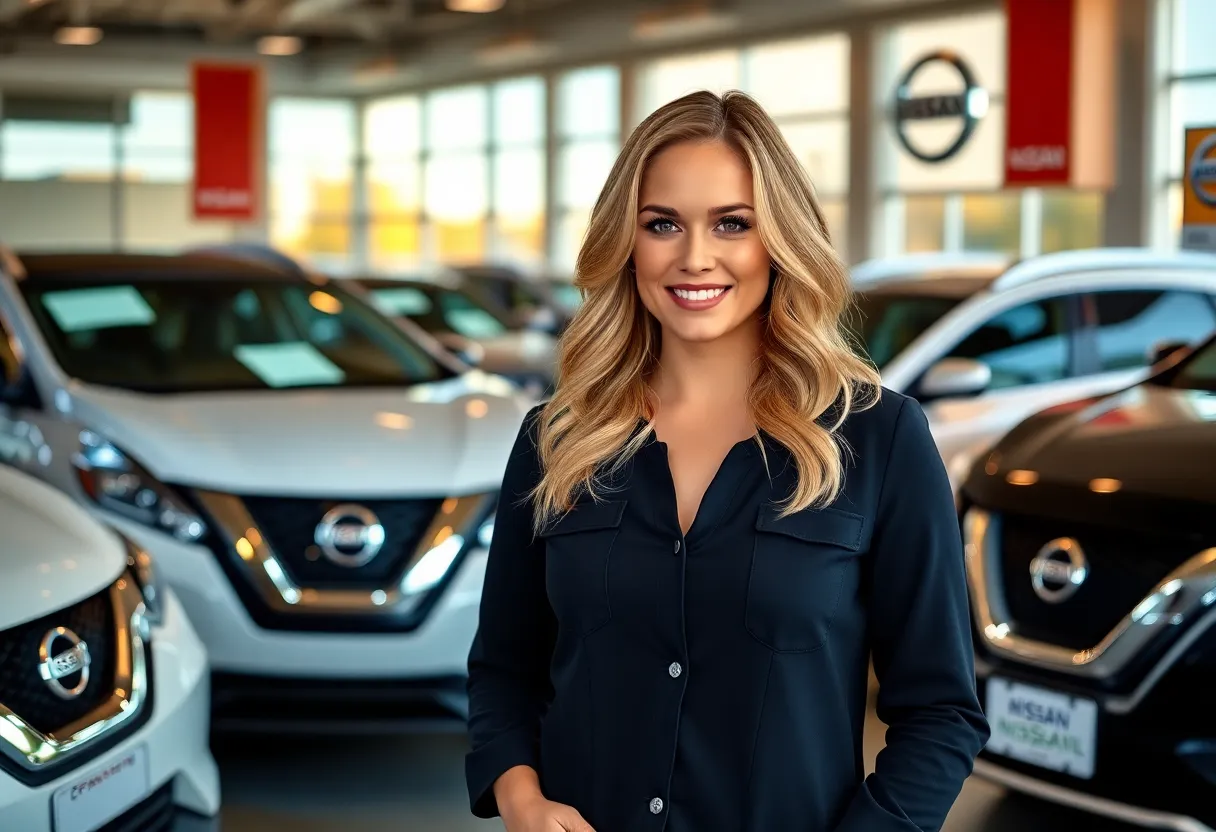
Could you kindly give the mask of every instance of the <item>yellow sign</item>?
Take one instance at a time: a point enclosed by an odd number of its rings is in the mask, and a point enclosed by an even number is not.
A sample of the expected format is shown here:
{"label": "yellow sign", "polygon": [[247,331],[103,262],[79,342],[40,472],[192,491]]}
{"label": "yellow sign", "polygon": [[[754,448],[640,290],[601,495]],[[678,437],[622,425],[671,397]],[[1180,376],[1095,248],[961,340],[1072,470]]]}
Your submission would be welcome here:
{"label": "yellow sign", "polygon": [[1185,167],[1183,181],[1183,213],[1182,248],[1216,251],[1216,126],[1187,128],[1185,132]]}

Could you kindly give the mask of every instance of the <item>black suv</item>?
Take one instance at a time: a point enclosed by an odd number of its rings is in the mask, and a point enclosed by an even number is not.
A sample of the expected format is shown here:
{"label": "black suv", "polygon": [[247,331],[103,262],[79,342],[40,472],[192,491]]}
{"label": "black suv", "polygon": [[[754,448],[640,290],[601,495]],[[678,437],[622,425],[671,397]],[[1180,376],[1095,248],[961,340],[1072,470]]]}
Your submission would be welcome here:
{"label": "black suv", "polygon": [[1215,337],[1193,351],[1174,353],[1147,381],[1117,393],[1054,407],[1025,420],[974,465],[961,489],[960,504],[977,651],[977,674],[993,736],[976,764],[976,774],[1033,795],[1146,826],[1184,830],[1216,829],[1216,530],[1216,341]]}

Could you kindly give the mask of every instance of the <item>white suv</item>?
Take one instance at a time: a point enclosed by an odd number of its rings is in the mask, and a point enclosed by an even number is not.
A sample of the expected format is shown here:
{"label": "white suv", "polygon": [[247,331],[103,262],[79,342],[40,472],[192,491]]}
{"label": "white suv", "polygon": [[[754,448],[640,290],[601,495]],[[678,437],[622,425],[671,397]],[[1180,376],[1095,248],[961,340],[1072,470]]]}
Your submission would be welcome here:
{"label": "white suv", "polygon": [[974,458],[1027,416],[1054,405],[1111,392],[1143,379],[1152,365],[1173,349],[1201,341],[1216,328],[1216,256],[1191,252],[1162,252],[1139,249],[1100,249],[1049,254],[1014,263],[995,254],[921,255],[870,261],[852,271],[861,317],[856,326],[866,349],[881,371],[884,385],[921,400],[955,488]]}
{"label": "white suv", "polygon": [[219,776],[208,746],[208,685],[206,653],[173,592],[157,584],[148,556],[88,515],[63,494],[14,470],[0,468],[0,695],[0,829],[21,832],[90,832],[102,827],[115,832],[139,832],[150,829],[215,829],[220,800]]}
{"label": "white suv", "polygon": [[468,369],[422,332],[392,322],[353,290],[297,271],[216,256],[56,255],[10,256],[0,279],[0,360],[7,383],[0,394],[0,461],[26,470],[67,492],[151,553],[166,582],[175,589],[210,652],[215,728],[315,728],[347,722],[374,728],[438,720],[456,724],[465,717],[464,682],[500,479],[521,421],[531,403],[508,380]]}

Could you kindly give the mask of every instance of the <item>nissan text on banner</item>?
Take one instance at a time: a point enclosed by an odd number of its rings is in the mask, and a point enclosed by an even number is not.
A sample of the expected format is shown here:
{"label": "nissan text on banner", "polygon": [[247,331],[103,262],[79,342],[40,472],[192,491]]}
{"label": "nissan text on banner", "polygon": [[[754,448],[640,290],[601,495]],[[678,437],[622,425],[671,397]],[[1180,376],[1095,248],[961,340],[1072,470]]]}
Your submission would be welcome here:
{"label": "nissan text on banner", "polygon": [[1006,0],[1007,28],[1007,113],[1004,181],[1007,187],[1066,187],[1104,190],[1114,186],[1115,83],[1117,35],[1116,0]]}
{"label": "nissan text on banner", "polygon": [[195,116],[194,182],[192,191],[193,217],[200,219],[219,219],[254,222],[260,215],[264,147],[263,132],[265,106],[261,66],[253,64],[196,63],[191,69]]}

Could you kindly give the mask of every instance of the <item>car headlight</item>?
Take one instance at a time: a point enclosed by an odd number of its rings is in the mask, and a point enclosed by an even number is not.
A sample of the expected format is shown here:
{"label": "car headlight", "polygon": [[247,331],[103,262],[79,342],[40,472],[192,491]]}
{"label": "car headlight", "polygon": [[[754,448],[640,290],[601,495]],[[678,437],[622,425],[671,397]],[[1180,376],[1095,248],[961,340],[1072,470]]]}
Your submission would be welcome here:
{"label": "car headlight", "polygon": [[198,541],[206,532],[206,527],[201,517],[186,506],[183,500],[112,444],[93,432],[85,430],[80,433],[80,448],[72,460],[85,493],[101,507],[187,542]]}
{"label": "car headlight", "polygon": [[145,616],[150,624],[160,624],[163,620],[163,590],[160,583],[151,557],[148,552],[126,537],[122,536],[127,548],[127,558],[128,568],[135,580],[143,598],[145,609]]}
{"label": "car headlight", "polygon": [[483,522],[479,528],[477,535],[477,540],[480,546],[484,548],[489,548],[492,541],[496,513],[491,513]]}

